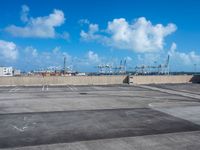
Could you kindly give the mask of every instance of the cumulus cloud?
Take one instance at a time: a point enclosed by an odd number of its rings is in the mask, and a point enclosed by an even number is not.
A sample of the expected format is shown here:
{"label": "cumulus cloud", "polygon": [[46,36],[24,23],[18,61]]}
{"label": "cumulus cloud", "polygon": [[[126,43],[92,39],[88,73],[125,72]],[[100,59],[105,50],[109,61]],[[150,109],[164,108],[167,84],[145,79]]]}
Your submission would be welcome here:
{"label": "cumulus cloud", "polygon": [[67,66],[75,71],[81,71],[90,70],[94,70],[97,65],[102,61],[102,56],[101,58],[98,54],[91,50],[86,52],[82,57],[78,57],[72,56],[65,51],[62,50],[61,47],[55,47],[54,49],[50,50],[42,51],[37,49],[32,46],[28,46],[21,51],[20,56],[22,59],[19,60],[18,64],[19,67],[24,69],[25,70],[38,69],[55,68],[62,69],[63,67],[64,57],[66,57],[66,64]]}
{"label": "cumulus cloud", "polygon": [[68,66],[71,63],[72,59],[72,57],[65,51],[61,50],[61,48],[59,47],[55,47],[54,49],[50,50],[42,51],[37,49],[32,46],[26,46],[20,53],[20,57],[24,59],[19,59],[19,60],[18,64],[20,68],[22,68],[26,70],[34,69],[38,69],[47,68],[51,66],[51,67],[53,66],[61,69],[63,66],[63,62],[65,56],[66,58],[66,62]]}
{"label": "cumulus cloud", "polygon": [[100,30],[98,24],[90,24],[87,32],[83,30],[81,31],[80,35],[83,40],[88,40],[86,41],[95,40],[104,44],[115,48],[122,49],[132,50],[138,52],[153,52],[158,51],[163,49],[164,45],[165,37],[171,34],[176,31],[177,28],[175,24],[171,23],[170,23],[165,26],[161,24],[158,24],[154,25],[144,17],[142,17],[135,20],[135,21],[131,23],[127,22],[125,18],[114,19],[113,21],[109,21],[106,29],[104,30]]}
{"label": "cumulus cloud", "polygon": [[55,28],[61,26],[65,21],[65,17],[63,11],[56,9],[50,14],[48,16],[32,18],[33,17],[29,18],[28,15],[29,10],[28,6],[24,5],[22,6],[21,19],[25,24],[26,22],[25,26],[22,27],[14,25],[8,26],[6,29],[6,31],[14,36],[19,37],[30,37],[49,38],[55,38],[57,34],[55,30]]}
{"label": "cumulus cloud", "polygon": [[92,51],[88,51],[87,56],[89,62],[96,63],[100,62],[100,58],[99,58],[98,54]]}
{"label": "cumulus cloud", "polygon": [[0,57],[4,59],[5,61],[16,60],[18,56],[18,52],[17,47],[15,44],[15,43],[2,40],[0,40]]}
{"label": "cumulus cloud", "polygon": [[94,70],[95,66],[96,66],[102,62],[103,58],[98,55],[98,54],[93,51],[90,50],[86,52],[84,56],[83,54],[83,57],[74,57],[72,58],[73,60],[74,69],[76,69],[80,71],[87,70]]}
{"label": "cumulus cloud", "polygon": [[87,41],[94,40],[102,40],[103,38],[101,35],[97,34],[99,32],[99,28],[98,24],[91,24],[90,23],[88,32],[83,31],[83,29],[80,34],[80,35],[82,39]]}
{"label": "cumulus cloud", "polygon": [[183,52],[177,51],[177,47],[176,43],[172,43],[171,48],[169,52],[169,54],[173,60],[174,62],[179,63],[183,65],[184,63],[184,65],[188,65],[192,66],[194,64],[200,64],[200,55],[195,52],[196,51],[191,51],[187,53]]}

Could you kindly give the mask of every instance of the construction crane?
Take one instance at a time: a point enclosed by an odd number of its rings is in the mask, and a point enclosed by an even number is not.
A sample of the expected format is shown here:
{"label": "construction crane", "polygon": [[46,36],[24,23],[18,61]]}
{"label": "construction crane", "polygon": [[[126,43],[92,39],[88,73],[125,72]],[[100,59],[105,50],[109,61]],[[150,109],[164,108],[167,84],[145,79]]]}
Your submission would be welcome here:
{"label": "construction crane", "polygon": [[113,69],[112,65],[108,64],[100,64],[102,65],[98,65],[97,68],[99,69],[99,73],[101,74],[105,74],[103,73],[108,74],[112,73],[112,67]]}
{"label": "construction crane", "polygon": [[169,64],[170,56],[168,54],[165,64],[160,65],[161,71],[160,73],[163,74],[169,74]]}
{"label": "construction crane", "polygon": [[66,74],[66,56],[64,56],[64,60],[63,69],[63,73]]}
{"label": "construction crane", "polygon": [[124,60],[121,60],[119,66],[113,67],[113,65],[109,64],[102,64],[97,66],[98,70],[99,68],[98,72],[101,74],[110,74],[117,73],[115,74],[120,74],[124,73],[122,74],[126,73],[126,64],[127,64],[126,60],[122,61]]}
{"label": "construction crane", "polygon": [[161,64],[153,66],[146,65],[136,66],[135,68],[136,74],[143,74],[141,75],[148,74],[169,74],[169,62],[170,56],[168,55],[165,63],[163,64]]}
{"label": "construction crane", "polygon": [[117,66],[113,68],[115,71],[115,73],[119,74],[123,74],[126,73],[126,64],[127,64],[126,60],[122,61],[124,60],[121,60],[119,66]]}

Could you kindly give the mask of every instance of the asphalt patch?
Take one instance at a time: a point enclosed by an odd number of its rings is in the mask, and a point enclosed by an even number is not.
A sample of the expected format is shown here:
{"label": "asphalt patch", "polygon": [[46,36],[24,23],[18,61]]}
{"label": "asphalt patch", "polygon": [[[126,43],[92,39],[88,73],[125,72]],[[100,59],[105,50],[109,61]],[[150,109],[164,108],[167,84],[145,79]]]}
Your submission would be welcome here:
{"label": "asphalt patch", "polygon": [[89,93],[87,93],[86,93],[83,92],[78,94],[82,95],[87,95]]}
{"label": "asphalt patch", "polygon": [[10,114],[0,115],[0,148],[4,148],[17,147],[38,145],[45,144],[65,143],[70,142],[83,141],[99,139],[104,139],[148,135],[158,134],[179,132],[194,131],[200,130],[200,126],[179,118],[174,117],[164,113],[154,110],[146,108],[141,108],[139,109],[125,109],[103,110],[74,111],[56,112],[32,113]]}

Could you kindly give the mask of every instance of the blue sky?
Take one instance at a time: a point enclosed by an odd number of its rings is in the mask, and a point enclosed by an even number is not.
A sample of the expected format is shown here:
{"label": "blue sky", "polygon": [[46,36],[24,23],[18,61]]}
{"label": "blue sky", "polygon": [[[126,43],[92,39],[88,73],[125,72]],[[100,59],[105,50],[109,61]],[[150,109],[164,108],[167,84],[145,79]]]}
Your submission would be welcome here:
{"label": "blue sky", "polygon": [[200,70],[200,1],[196,0],[165,0],[103,0],[99,1],[89,0],[40,0],[2,0],[0,7],[0,66],[13,66],[22,70],[29,70],[49,67],[52,66],[62,66],[63,58],[65,55],[67,58],[67,66],[73,66],[74,70],[83,71],[96,71],[95,65],[104,64],[118,65],[121,59],[127,60],[129,69],[133,68],[137,65],[159,63],[164,63],[168,53],[170,56],[170,65],[171,71],[194,71],[194,64],[197,64],[197,69]]}

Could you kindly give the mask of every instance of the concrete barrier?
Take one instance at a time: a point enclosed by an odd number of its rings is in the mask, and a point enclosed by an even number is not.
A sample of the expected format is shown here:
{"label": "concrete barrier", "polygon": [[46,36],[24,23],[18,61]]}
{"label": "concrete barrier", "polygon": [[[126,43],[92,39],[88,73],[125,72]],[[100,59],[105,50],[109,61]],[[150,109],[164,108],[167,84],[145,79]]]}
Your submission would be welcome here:
{"label": "concrete barrier", "polygon": [[177,83],[199,83],[200,81],[200,76],[186,75],[162,75],[160,76],[156,75],[154,76],[129,76],[129,84],[159,84],[172,83],[170,84]]}
{"label": "concrete barrier", "polygon": [[128,76],[130,77],[123,75],[113,75],[111,76],[71,76],[63,77],[59,76],[41,77],[0,77],[0,86],[31,86],[52,85],[97,85],[118,84],[122,84],[126,83],[133,84],[154,84],[175,83],[200,83],[200,76],[184,75],[163,76]]}
{"label": "concrete barrier", "polygon": [[0,86],[32,86],[49,85],[98,85],[115,84],[119,84],[128,83],[128,77],[124,75],[120,76],[116,75],[118,76],[69,76],[65,77],[60,76],[42,77],[0,77]]}

